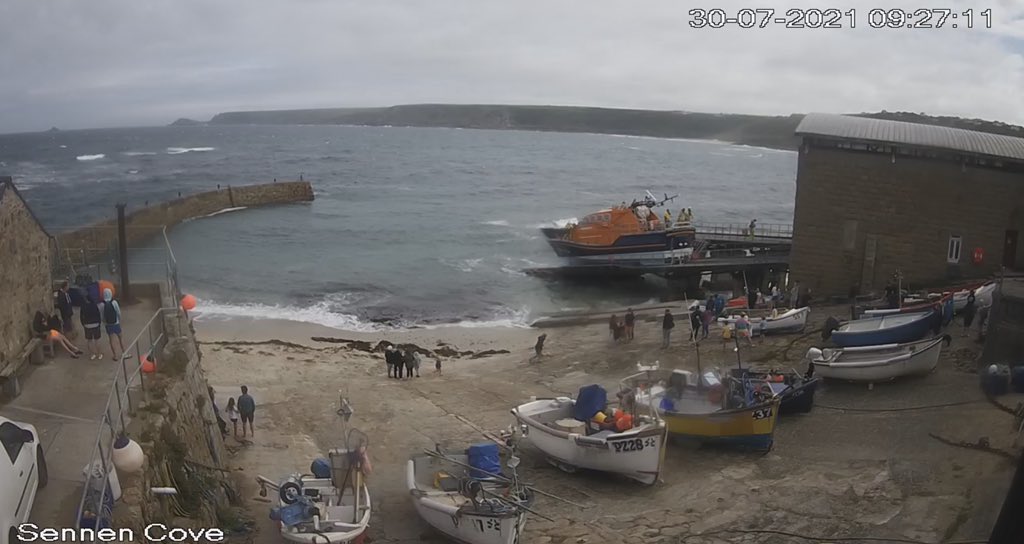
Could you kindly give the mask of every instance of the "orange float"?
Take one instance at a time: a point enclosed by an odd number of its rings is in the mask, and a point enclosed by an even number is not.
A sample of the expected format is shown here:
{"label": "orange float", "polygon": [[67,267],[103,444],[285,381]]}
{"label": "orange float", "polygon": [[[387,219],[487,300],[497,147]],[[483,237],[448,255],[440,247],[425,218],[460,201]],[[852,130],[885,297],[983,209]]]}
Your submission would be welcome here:
{"label": "orange float", "polygon": [[55,330],[51,330],[49,334],[50,338],[55,340],[59,338],[60,334],[59,332]]}
{"label": "orange float", "polygon": [[197,303],[197,298],[190,294],[186,294],[181,300],[181,305],[184,310],[189,311],[195,308]]}
{"label": "orange float", "polygon": [[156,365],[154,361],[148,356],[145,357],[140,359],[140,364],[142,372],[149,374],[156,372]]}

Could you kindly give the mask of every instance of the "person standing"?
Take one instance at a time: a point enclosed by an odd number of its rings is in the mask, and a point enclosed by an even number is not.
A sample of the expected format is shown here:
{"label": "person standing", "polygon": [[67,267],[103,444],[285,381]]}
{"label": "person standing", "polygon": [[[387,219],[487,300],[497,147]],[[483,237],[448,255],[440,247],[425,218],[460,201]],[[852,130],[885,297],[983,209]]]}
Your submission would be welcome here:
{"label": "person standing", "polygon": [[249,436],[254,437],[253,423],[256,406],[253,397],[249,395],[247,385],[242,385],[240,389],[242,394],[238,397],[237,408],[242,422],[243,436],[244,439],[246,435],[246,425],[248,422]]}
{"label": "person standing", "polygon": [[419,352],[414,351],[413,354],[414,368],[416,377],[420,377],[420,369],[422,362],[422,358]]}
{"label": "person standing", "polygon": [[611,314],[609,321],[609,328],[610,334],[613,340],[613,341],[617,341],[616,333],[619,326],[619,321],[616,314]]}
{"label": "person standing", "polygon": [[709,329],[710,325],[714,319],[714,312],[710,307],[706,307],[703,313],[702,334],[702,339],[707,339],[709,335]]}
{"label": "person standing", "polygon": [[387,368],[388,374],[388,378],[399,377],[394,375],[398,372],[398,366],[396,363],[395,357],[396,351],[393,345],[387,345],[385,352],[385,360]]}
{"label": "person standing", "polygon": [[90,354],[90,360],[103,360],[103,354],[100,346],[102,317],[98,304],[94,301],[90,295],[86,297],[85,304],[82,305],[80,312],[80,320],[82,324],[87,347]]}
{"label": "person standing", "polygon": [[61,284],[60,288],[57,292],[57,305],[63,326],[62,332],[71,339],[75,338],[75,332],[73,322],[73,306],[71,297],[69,291],[69,282],[65,280]]}
{"label": "person standing", "polygon": [[755,232],[757,219],[755,218],[750,221],[748,230],[750,238],[753,239],[755,236]]}
{"label": "person standing", "polygon": [[542,357],[544,344],[546,340],[547,334],[541,334],[537,339],[537,341],[534,347],[535,352],[535,356],[530,359],[531,363],[539,362]]}
{"label": "person standing", "polygon": [[790,309],[797,309],[801,306],[798,305],[799,300],[800,286],[800,281],[795,281],[791,290],[790,295]]}
{"label": "person standing", "polygon": [[753,343],[751,337],[751,324],[748,319],[747,313],[743,312],[737,320],[735,324],[736,334],[742,338],[746,338],[748,345],[753,346]]}
{"label": "person standing", "polygon": [[977,311],[976,302],[974,291],[972,291],[968,296],[966,305],[961,311],[963,318],[963,331],[961,336],[965,337],[969,335],[969,330],[972,324]]}
{"label": "person standing", "polygon": [[663,336],[662,349],[667,349],[670,344],[670,340],[671,332],[674,327],[674,318],[669,309],[665,309],[662,326],[662,332]]}
{"label": "person standing", "polygon": [[697,340],[701,332],[703,325],[703,321],[699,307],[700,306],[695,306],[690,314],[691,330],[690,340],[695,341]]}
{"label": "person standing", "polygon": [[413,353],[411,349],[407,349],[404,353],[402,357],[402,361],[404,364],[406,372],[405,377],[408,378],[413,378],[413,371],[415,366],[415,362],[413,357]]}
{"label": "person standing", "polygon": [[624,318],[626,338],[627,341],[632,341],[634,337],[635,315],[632,308],[628,308],[627,312]]}
{"label": "person standing", "polygon": [[235,400],[232,396],[228,401],[226,407],[226,412],[230,421],[232,422],[233,430],[233,435],[237,440],[237,432],[238,422],[240,415],[237,408],[235,402]]}
{"label": "person standing", "polygon": [[753,309],[757,307],[757,291],[751,286],[747,286],[747,304],[749,309]]}
{"label": "person standing", "polygon": [[[112,353],[112,360],[126,359],[130,356],[124,353],[124,349],[122,337],[121,316],[121,310],[117,301],[113,297],[111,289],[107,288],[103,293],[104,300],[102,313],[106,331],[108,336]],[[115,339],[117,340],[115,348]]]}

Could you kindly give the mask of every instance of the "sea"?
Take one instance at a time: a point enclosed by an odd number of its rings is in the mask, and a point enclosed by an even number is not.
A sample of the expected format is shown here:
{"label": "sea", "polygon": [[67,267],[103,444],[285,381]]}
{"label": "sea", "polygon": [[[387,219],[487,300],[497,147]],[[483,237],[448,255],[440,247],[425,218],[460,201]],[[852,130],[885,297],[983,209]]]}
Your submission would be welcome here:
{"label": "sea", "polygon": [[[169,233],[184,290],[199,298],[200,319],[259,317],[304,321],[354,331],[446,326],[524,326],[545,313],[658,301],[666,291],[657,279],[610,286],[547,281],[524,274],[526,268],[559,264],[538,228],[564,224],[589,213],[646,194],[677,196],[670,209],[692,208],[696,222],[792,223],[797,153],[718,142],[591,134],[434,128],[335,126],[192,126],[66,131],[0,136],[0,175],[10,175],[42,223],[54,232],[115,217],[115,203],[124,202],[131,208],[221,187],[303,178],[314,185],[315,202],[225,212],[176,225]],[[131,252],[133,280],[161,273],[162,253],[139,247]]]}

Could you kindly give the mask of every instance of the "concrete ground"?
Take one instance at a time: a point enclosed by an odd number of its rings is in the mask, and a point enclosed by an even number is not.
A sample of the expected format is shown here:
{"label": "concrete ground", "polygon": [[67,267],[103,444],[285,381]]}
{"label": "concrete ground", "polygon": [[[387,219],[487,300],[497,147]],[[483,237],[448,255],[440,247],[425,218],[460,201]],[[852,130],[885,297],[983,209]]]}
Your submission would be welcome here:
{"label": "concrete ground", "polygon": [[[951,328],[954,339],[933,374],[873,386],[827,382],[820,388],[813,413],[779,419],[773,451],[767,454],[672,446],[668,449],[661,481],[650,488],[599,473],[562,474],[526,443],[520,475],[542,489],[583,505],[583,509],[541,496],[534,507],[556,521],[531,517],[522,541],[537,544],[622,542],[755,543],[778,544],[801,541],[781,534],[729,532],[735,529],[792,532],[828,541],[830,537],[893,538],[925,543],[988,538],[1015,464],[993,453],[943,444],[930,433],[955,442],[975,443],[984,436],[994,448],[1018,454],[1013,417],[987,403],[970,368],[980,346]],[[532,340],[540,330],[510,330],[464,334],[447,331],[415,331],[421,346],[431,349],[443,341],[460,349],[505,348],[512,352],[481,358],[446,359],[443,376],[424,367],[421,378],[387,379],[381,355],[311,339],[324,331],[308,326],[309,335],[278,324],[247,323],[244,330],[199,322],[197,329],[204,346],[204,366],[222,407],[246,383],[257,401],[255,439],[227,439],[232,464],[256,530],[248,541],[280,543],[276,525],[267,518],[269,501],[258,496],[254,478],[258,473],[276,480],[293,472],[308,472],[309,463],[328,449],[342,445],[346,428],[356,428],[368,434],[374,471],[369,480],[374,509],[369,536],[377,543],[443,541],[413,510],[404,481],[407,456],[439,444],[451,451],[485,440],[478,429],[494,431],[513,423],[509,409],[535,396],[574,394],[583,384],[600,383],[610,390],[640,362],[660,361],[663,368],[696,368],[694,347],[685,343],[685,327],[678,327],[670,350],[661,350],[659,325],[642,319],[633,344],[611,344],[605,324],[549,329],[544,361],[528,364]],[[801,359],[809,346],[822,343],[817,334],[774,337],[741,351],[744,361],[771,360],[776,367],[806,367]],[[735,354],[714,339],[700,348],[703,367],[735,365]],[[356,412],[346,427],[335,413],[341,395],[348,396]],[[815,308],[812,330],[830,313],[842,316],[843,309]],[[297,344],[251,343],[259,340],[281,339]],[[1012,408],[1020,399],[1012,396],[999,399]],[[411,341],[396,334],[387,340]]]}
{"label": "concrete ground", "polygon": [[[121,368],[121,363],[111,360],[109,343],[104,332],[101,343],[107,358],[99,361],[90,361],[87,354],[73,360],[62,348],[55,349],[55,359],[47,359],[43,365],[26,365],[20,374],[22,393],[16,398],[0,398],[0,415],[15,421],[33,424],[40,433],[49,472],[49,485],[37,493],[30,520],[41,527],[74,527],[83,488],[83,468],[91,462],[101,418],[111,391],[113,377]],[[122,306],[123,340],[127,349],[159,307],[154,301],[142,301],[136,304]],[[74,317],[77,335],[71,342],[84,351],[85,342],[77,313]]]}

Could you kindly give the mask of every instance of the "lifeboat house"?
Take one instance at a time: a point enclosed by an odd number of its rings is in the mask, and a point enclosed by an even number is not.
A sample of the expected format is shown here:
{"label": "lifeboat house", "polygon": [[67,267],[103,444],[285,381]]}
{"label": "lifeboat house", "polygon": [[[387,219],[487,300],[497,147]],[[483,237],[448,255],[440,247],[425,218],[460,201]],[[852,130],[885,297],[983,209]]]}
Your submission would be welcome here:
{"label": "lifeboat house", "polygon": [[865,294],[882,288],[899,271],[906,285],[926,287],[968,279],[988,277],[1005,269],[1020,269],[1024,263],[1021,235],[1024,230],[1024,138],[943,127],[841,115],[807,114],[795,131],[802,139],[798,160],[790,277],[811,289],[816,296],[847,295],[853,287]]}

